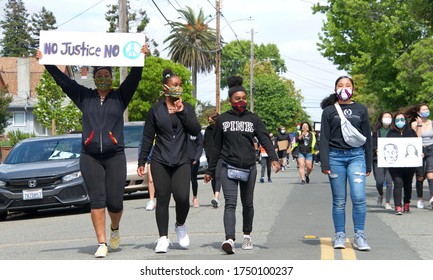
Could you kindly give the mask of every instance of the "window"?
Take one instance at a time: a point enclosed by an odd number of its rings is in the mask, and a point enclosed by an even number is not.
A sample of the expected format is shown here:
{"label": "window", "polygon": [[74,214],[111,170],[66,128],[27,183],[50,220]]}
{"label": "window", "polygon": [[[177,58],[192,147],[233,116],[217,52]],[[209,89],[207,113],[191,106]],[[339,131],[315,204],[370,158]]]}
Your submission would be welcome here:
{"label": "window", "polygon": [[25,126],[26,122],[25,116],[25,112],[14,112],[13,117],[13,125],[16,126]]}

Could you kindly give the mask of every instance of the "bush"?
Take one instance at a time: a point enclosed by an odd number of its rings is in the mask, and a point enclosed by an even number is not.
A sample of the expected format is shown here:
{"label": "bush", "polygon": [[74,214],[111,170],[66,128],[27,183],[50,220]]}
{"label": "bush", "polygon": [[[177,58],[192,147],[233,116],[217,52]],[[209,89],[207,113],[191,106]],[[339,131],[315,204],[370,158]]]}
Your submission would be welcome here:
{"label": "bush", "polygon": [[7,137],[11,146],[13,146],[20,141],[28,138],[35,137],[35,134],[33,133],[26,133],[19,130],[13,130],[15,131],[10,131],[7,133]]}

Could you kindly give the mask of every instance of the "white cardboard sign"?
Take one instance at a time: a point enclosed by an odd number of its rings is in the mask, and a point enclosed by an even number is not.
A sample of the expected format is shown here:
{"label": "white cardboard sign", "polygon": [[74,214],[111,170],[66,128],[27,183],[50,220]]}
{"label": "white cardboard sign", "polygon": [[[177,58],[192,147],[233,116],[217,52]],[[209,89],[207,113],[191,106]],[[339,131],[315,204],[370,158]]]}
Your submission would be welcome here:
{"label": "white cardboard sign", "polygon": [[422,139],[419,137],[378,137],[378,148],[377,152],[378,158],[378,167],[415,167],[422,166]]}
{"label": "white cardboard sign", "polygon": [[39,61],[40,64],[65,65],[109,66],[143,66],[145,57],[141,50],[142,47],[145,43],[145,35],[137,33],[114,33],[92,32],[72,32],[50,31],[40,31],[40,50],[42,53],[42,57]]}

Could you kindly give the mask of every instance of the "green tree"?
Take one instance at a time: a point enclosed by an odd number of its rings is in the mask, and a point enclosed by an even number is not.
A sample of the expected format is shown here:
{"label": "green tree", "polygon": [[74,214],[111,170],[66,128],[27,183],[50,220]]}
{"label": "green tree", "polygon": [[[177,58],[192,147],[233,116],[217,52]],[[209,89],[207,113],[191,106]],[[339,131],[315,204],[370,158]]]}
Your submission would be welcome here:
{"label": "green tree", "polygon": [[[240,41],[233,41],[223,47],[221,61],[221,88],[227,88],[227,79],[229,76],[239,74],[239,69],[243,69],[246,65],[250,66],[250,57],[251,41],[244,40]],[[275,73],[283,73],[287,71],[284,60],[282,59],[276,44],[258,45],[254,44],[254,64],[260,63],[264,61],[270,61],[274,68]]]}
{"label": "green tree", "polygon": [[0,87],[0,134],[4,134],[4,129],[10,124],[9,120],[11,117],[11,115],[7,110],[9,106],[13,99],[11,95],[9,94],[8,93],[8,88],[7,86],[5,87]]}
{"label": "green tree", "polygon": [[169,49],[169,55],[173,61],[183,64],[191,70],[192,75],[193,93],[193,97],[197,99],[197,73],[207,73],[213,70],[215,63],[215,56],[216,52],[210,50],[215,50],[216,34],[216,30],[208,26],[208,22],[212,19],[208,16],[204,16],[204,12],[201,8],[197,16],[189,6],[184,10],[178,10],[184,22],[171,22],[169,23],[172,28],[171,33],[163,42],[170,42],[168,47],[165,49]]}
{"label": "green tree", "polygon": [[[153,56],[146,57],[145,67],[143,68],[142,79],[128,107],[129,119],[132,121],[144,121],[151,106],[163,97],[161,96],[162,86],[162,73],[165,68],[171,68],[175,74],[181,78],[182,82],[183,92],[182,99],[187,102],[195,106],[197,100],[191,96],[192,86],[190,79],[191,75],[190,71],[181,64],[175,63],[172,61]],[[118,80],[116,80],[117,84]]]}
{"label": "green tree", "polygon": [[408,0],[408,5],[410,9],[410,10],[419,21],[424,21],[429,27],[431,30],[433,27],[433,1],[431,0]]}
{"label": "green tree", "polygon": [[396,68],[399,69],[399,73],[397,77],[402,86],[402,91],[401,95],[409,105],[409,102],[418,103],[429,103],[433,98],[433,38],[428,38],[418,42],[407,52],[402,55],[395,63]]}
{"label": "green tree", "polygon": [[35,54],[37,49],[39,49],[40,31],[43,30],[53,30],[57,29],[56,23],[56,19],[54,15],[51,11],[46,10],[44,6],[39,13],[34,13],[31,17],[29,31],[31,35],[31,39],[30,46],[32,54]]}
{"label": "green tree", "polygon": [[[410,12],[406,1],[394,0],[371,1],[367,0],[329,0],[326,5],[316,4],[313,8],[313,13],[322,13],[326,15],[326,20],[322,28],[323,34],[319,36],[321,42],[317,45],[323,56],[334,62],[340,70],[345,70],[356,78],[358,94],[375,95],[379,102],[369,105],[372,107],[376,105],[385,103],[388,109],[392,110],[407,105],[408,99],[403,93],[397,80],[398,70],[395,66],[396,60],[409,49],[411,45],[426,36],[426,30],[425,26],[416,21]],[[411,102],[415,100],[415,96],[411,96]]]}
{"label": "green tree", "polygon": [[[130,5],[130,1],[128,0],[127,3],[127,14],[128,18],[127,23],[127,28],[129,32],[133,32],[140,33],[144,31],[150,20],[148,16],[146,11],[141,9],[139,10],[133,10]],[[119,7],[118,3],[113,5],[108,5],[109,9],[105,15],[105,19],[108,21],[109,25],[107,32],[119,32]],[[153,39],[146,37],[146,41],[151,44],[154,48],[153,47],[152,55],[157,56],[161,55],[157,48],[159,44]]]}
{"label": "green tree", "polygon": [[62,134],[71,131],[81,131],[81,123],[82,115],[80,111],[73,102],[70,101],[62,90],[55,82],[51,75],[46,71],[43,72],[40,83],[36,88],[38,102],[35,106],[33,113],[36,117],[38,122],[40,122],[43,127],[53,129],[52,124],[54,119],[55,130],[55,134]]}
{"label": "green tree", "polygon": [[4,16],[3,20],[0,20],[0,27],[3,31],[3,37],[0,43],[0,54],[5,57],[26,57],[29,55],[31,38],[28,32],[28,20],[29,14],[28,14],[23,2],[20,0],[8,0],[4,10]]}

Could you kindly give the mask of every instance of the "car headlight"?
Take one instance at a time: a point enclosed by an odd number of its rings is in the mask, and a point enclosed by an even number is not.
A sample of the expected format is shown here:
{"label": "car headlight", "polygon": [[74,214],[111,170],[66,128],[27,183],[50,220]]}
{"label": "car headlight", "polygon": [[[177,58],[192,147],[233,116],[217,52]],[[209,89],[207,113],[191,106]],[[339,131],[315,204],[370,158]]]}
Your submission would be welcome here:
{"label": "car headlight", "polygon": [[66,182],[77,179],[77,178],[81,177],[81,172],[79,171],[75,172],[74,172],[70,174],[66,175],[63,178],[62,176],[62,181],[65,182]]}
{"label": "car headlight", "polygon": [[0,188],[2,188],[6,186],[6,182],[0,180]]}

